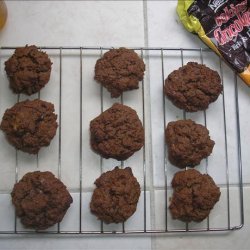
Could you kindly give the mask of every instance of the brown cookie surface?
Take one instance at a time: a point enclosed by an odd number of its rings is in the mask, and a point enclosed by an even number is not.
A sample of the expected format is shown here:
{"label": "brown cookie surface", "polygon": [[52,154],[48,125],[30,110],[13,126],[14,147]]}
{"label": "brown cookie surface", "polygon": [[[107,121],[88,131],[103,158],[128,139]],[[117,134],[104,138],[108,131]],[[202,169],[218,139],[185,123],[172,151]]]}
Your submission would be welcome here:
{"label": "brown cookie surface", "polygon": [[169,122],[165,131],[165,140],[167,144],[168,148],[168,157],[170,162],[174,165],[180,168],[184,168],[188,166],[193,167],[199,164],[201,160],[209,156],[212,152],[214,145],[214,141],[210,139],[209,132],[206,127],[200,124],[196,124],[193,120],[177,120],[179,121]]}
{"label": "brown cookie surface", "polygon": [[95,66],[95,79],[100,83],[111,93],[111,97],[118,97],[125,91],[136,89],[138,89],[139,82],[143,79],[145,69],[145,65],[142,59],[133,50],[124,48],[120,48],[118,49],[112,49],[104,54],[102,58],[98,59]]}
{"label": "brown cookie surface", "polygon": [[140,194],[140,186],[137,180],[133,175],[131,168],[127,166],[124,170],[117,167],[110,171],[104,173],[95,181],[96,189],[94,190],[90,205],[91,212],[97,216],[98,218],[106,223],[118,223],[126,221],[136,210],[136,209]]}
{"label": "brown cookie surface", "polygon": [[220,188],[216,186],[213,180],[210,176],[206,174],[202,174],[193,168],[188,170],[176,173],[172,181],[172,186],[174,191],[169,208],[171,212],[173,219],[178,219],[187,222],[194,221],[199,222],[205,219],[213,208],[215,204],[219,201],[220,195]]}
{"label": "brown cookie surface", "polygon": [[105,111],[93,120],[90,123],[90,128],[91,146],[94,151],[100,155],[105,158],[113,158],[119,160],[125,160],[134,154],[134,153],[142,148],[144,144],[144,130],[141,122],[135,110],[125,105],[115,103],[113,106]]}
{"label": "brown cookie surface", "polygon": [[179,108],[189,112],[193,112],[207,109],[210,103],[216,101],[223,88],[219,74],[215,71],[209,68],[204,65],[193,62],[189,62],[186,66],[181,67],[177,70],[175,70],[171,73],[169,75],[165,81],[164,92],[167,97],[173,104]]}
{"label": "brown cookie surface", "polygon": [[9,79],[10,87],[15,93],[23,93],[29,95],[37,92],[47,84],[50,78],[51,70],[51,65],[52,65],[51,61],[46,53],[39,50],[36,46],[32,45],[32,46],[21,47],[16,49],[14,53],[5,63],[5,70]]}
{"label": "brown cookie surface", "polygon": [[0,125],[0,129],[5,133],[7,139],[15,148],[31,154],[37,154],[41,147],[48,146],[55,135],[58,126],[56,120],[57,116],[54,112],[54,105],[48,102],[36,99],[32,101],[27,100],[18,103],[9,109],[6,110],[3,117]]}
{"label": "brown cookie surface", "polygon": [[15,184],[13,189],[11,193],[12,198],[12,202],[15,207],[16,215],[20,218],[22,223],[25,227],[32,228],[38,230],[46,229],[52,226],[57,223],[61,222],[66,212],[73,200],[67,189],[65,185],[50,172],[47,171],[45,172],[36,171],[25,174],[19,182]]}

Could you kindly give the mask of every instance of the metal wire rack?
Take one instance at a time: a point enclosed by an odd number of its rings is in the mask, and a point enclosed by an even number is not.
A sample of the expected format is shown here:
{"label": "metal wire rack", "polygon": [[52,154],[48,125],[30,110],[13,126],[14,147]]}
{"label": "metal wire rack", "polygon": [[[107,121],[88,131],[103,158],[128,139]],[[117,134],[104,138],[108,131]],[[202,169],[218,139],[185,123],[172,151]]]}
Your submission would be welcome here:
{"label": "metal wire rack", "polygon": [[[77,166],[74,170],[75,182],[69,189],[77,203],[68,217],[67,222],[71,221],[71,216],[75,215],[72,225],[68,226],[62,225],[64,221],[51,229],[44,231],[34,231],[23,228],[18,221],[13,209],[8,206],[10,217],[7,226],[0,227],[0,234],[54,234],[58,235],[65,234],[87,235],[124,234],[138,234],[192,232],[214,232],[240,229],[244,223],[242,170],[238,92],[238,76],[233,72],[232,84],[225,83],[225,70],[227,66],[208,49],[160,48],[136,47],[130,48],[137,52],[143,59],[146,65],[145,77],[141,84],[140,88],[134,95],[138,102],[132,102],[131,93],[122,95],[120,99],[111,101],[109,96],[103,88],[94,83],[92,89],[97,94],[94,104],[89,102],[91,99],[85,99],[90,95],[85,88],[90,86],[88,82],[93,76],[88,74],[85,68],[93,70],[94,63],[103,53],[112,48],[106,47],[40,47],[47,52],[51,58],[55,57],[55,73],[58,85],[50,87],[56,89],[58,97],[55,102],[57,107],[59,128],[54,148],[48,149],[57,155],[55,172],[60,179],[65,179],[63,164],[65,158],[64,141],[67,135],[63,127],[65,119],[71,119],[71,114],[63,111],[65,107],[76,99],[78,126],[77,132],[78,138],[72,146],[78,153]],[[222,180],[219,185],[225,194],[219,203],[222,207],[214,209],[214,213],[204,222],[199,224],[181,223],[172,220],[168,210],[169,200],[172,191],[170,182],[172,176],[178,169],[172,167],[168,161],[166,146],[164,142],[164,129],[173,116],[169,117],[169,113],[178,112],[179,116],[175,114],[174,117],[180,119],[186,119],[190,114],[180,112],[169,104],[163,93],[164,80],[172,67],[176,67],[174,60],[180,66],[184,65],[185,61],[194,60],[204,63],[208,56],[212,56],[214,61],[218,60],[218,69],[225,89],[220,98],[221,122],[220,127],[223,131],[219,136],[218,140],[224,145],[223,153],[224,157],[220,157],[220,162],[224,167]],[[134,158],[132,162],[123,161],[118,164],[123,168],[134,162],[142,167],[137,171],[142,191],[139,207],[140,212],[136,212],[132,217],[139,215],[134,221],[131,219],[119,226],[110,227],[96,220],[84,206],[86,202],[86,193],[91,194],[93,187],[85,183],[88,179],[86,172],[93,158],[86,158],[85,146],[89,143],[86,136],[86,127],[90,119],[85,108],[86,105],[102,113],[114,101],[133,106],[138,111],[144,125],[146,142],[142,150]],[[74,73],[78,71],[77,96],[72,95],[69,99],[64,79],[66,75],[63,63],[70,57],[74,65]],[[13,181],[7,188],[1,187],[0,200],[2,204],[10,199],[11,186],[21,178],[20,168],[20,161],[24,156],[18,151],[10,150],[10,155],[15,158],[13,170],[10,174],[14,175]],[[107,165],[114,166],[117,162],[108,161],[95,155],[93,161],[99,165],[98,171],[93,174],[95,179],[99,177],[98,173],[102,173],[107,170]],[[14,51],[15,47],[1,47],[1,65]],[[214,120],[214,113],[209,114],[205,110],[198,118],[203,117],[204,125],[209,127],[210,119]],[[28,161],[33,161],[33,171],[41,168],[41,158],[46,156],[40,154]],[[234,98],[230,102],[235,111],[228,110],[227,87],[231,88]],[[211,165],[210,158],[205,160],[200,170],[206,173],[210,173]],[[213,215],[227,218],[221,223],[213,225]],[[232,154],[230,149],[232,139],[234,145],[233,156],[235,164],[230,164]],[[18,102],[26,97],[18,95],[15,101],[8,99],[7,103]],[[46,94],[42,90],[34,98],[45,98]],[[6,209],[0,209],[0,218],[6,217]],[[160,134],[160,146],[155,146],[159,141],[155,135],[156,131]],[[228,124],[228,111],[233,124]],[[3,101],[6,95],[4,91],[0,96]],[[96,223],[93,227],[88,225],[89,221]],[[6,81],[6,77],[2,66],[1,72]],[[100,104],[95,104],[98,98]],[[238,221],[232,221],[235,216]],[[232,198],[235,202],[232,207]],[[22,170],[27,173],[27,168]],[[0,112],[4,112],[3,106]],[[132,223],[137,224],[135,228]],[[167,60],[171,60],[170,65]],[[161,178],[156,178],[157,174]]]}

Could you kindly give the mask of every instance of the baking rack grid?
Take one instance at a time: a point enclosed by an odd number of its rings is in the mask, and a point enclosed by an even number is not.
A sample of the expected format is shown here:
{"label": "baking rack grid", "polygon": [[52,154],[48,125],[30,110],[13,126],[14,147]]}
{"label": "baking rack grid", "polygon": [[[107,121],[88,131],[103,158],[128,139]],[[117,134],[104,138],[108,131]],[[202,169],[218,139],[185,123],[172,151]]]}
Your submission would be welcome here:
{"label": "baking rack grid", "polygon": [[[159,66],[158,68],[161,75],[161,93],[163,93],[163,88],[168,66],[165,59],[173,52],[175,59],[180,60],[181,64],[180,66],[185,64],[185,60],[188,59],[189,53],[195,53],[202,64],[205,56],[212,54],[210,49],[159,48],[137,47],[130,48],[137,52],[143,59],[146,65],[145,77],[140,86],[142,121],[145,128],[145,134],[146,142],[141,152],[142,157],[139,159],[142,165],[141,174],[141,204],[142,222],[140,228],[132,229],[128,229],[125,222],[119,229],[106,229],[104,224],[100,221],[98,230],[90,230],[83,227],[85,215],[83,213],[82,205],[84,201],[83,197],[85,192],[84,186],[83,169],[88,163],[83,160],[83,123],[85,114],[83,108],[85,104],[83,97],[83,90],[84,76],[83,69],[89,57],[93,52],[97,59],[102,56],[104,52],[108,51],[111,47],[39,47],[50,55],[51,51],[58,56],[59,60],[58,71],[59,77],[58,130],[58,157],[57,174],[58,178],[62,177],[61,161],[62,157],[62,111],[63,90],[62,86],[63,72],[63,59],[71,53],[77,62],[79,69],[79,119],[80,123],[78,148],[79,152],[78,187],[74,191],[79,200],[76,210],[78,210],[78,224],[75,229],[67,230],[62,229],[60,223],[53,230],[39,231],[38,232],[18,227],[18,218],[14,216],[14,220],[9,222],[13,224],[13,230],[7,230],[1,229],[0,234],[77,234],[81,235],[128,234],[171,233],[186,232],[208,232],[227,231],[239,229],[243,226],[244,222],[241,150],[239,110],[238,93],[238,78],[235,72],[233,81],[234,99],[233,99],[235,111],[230,114],[235,118],[236,134],[235,132],[236,148],[235,157],[237,163],[235,167],[237,171],[236,182],[231,182],[228,146],[230,138],[228,131],[226,106],[226,96],[223,91],[221,97],[223,124],[223,133],[221,138],[224,142],[224,151],[225,157],[222,161],[225,166],[225,182],[218,186],[225,189],[225,197],[222,209],[226,218],[225,224],[213,227],[210,222],[210,218],[201,224],[193,226],[189,223],[183,223],[177,222],[177,227],[171,227],[176,221],[171,220],[168,209],[168,205],[172,190],[170,183],[169,169],[171,167],[168,161],[166,145],[163,146],[162,161],[158,163],[154,158],[154,144],[152,139],[154,132],[152,129],[153,116],[151,113],[152,108],[155,104],[151,99],[150,95],[153,83],[151,77],[154,73],[152,70],[152,66],[156,61]],[[162,123],[161,132],[164,136],[164,129],[169,121],[167,117],[168,111],[168,102],[163,94],[161,94],[161,100],[157,100],[162,103],[162,107],[158,114],[163,118],[159,121]],[[157,164],[163,164],[161,174],[164,181],[163,185],[159,187],[156,182],[154,174]],[[238,223],[232,223],[232,198],[234,199],[237,194],[237,211]],[[20,174],[18,158],[19,151],[15,151],[15,183],[20,179]],[[105,111],[104,104],[104,100],[105,90],[96,84],[99,89],[100,96],[99,96],[101,112]],[[224,64],[219,58],[219,68],[217,69],[222,79],[222,83],[225,88],[223,70]],[[1,58],[4,51],[11,55],[15,48],[13,47],[1,47]],[[99,161],[100,167],[100,173],[105,172],[104,163],[104,159],[100,157]],[[204,164],[204,173],[208,173],[210,168],[209,161],[207,158]],[[155,196],[157,191],[161,191],[165,202]],[[163,216],[159,219],[160,223],[157,222],[158,209],[159,205]],[[207,112],[203,111],[204,125],[207,126]],[[180,119],[186,119],[187,115],[184,111],[181,117],[177,117]],[[121,167],[126,167],[127,163],[123,161],[119,163]],[[39,155],[36,156],[37,168],[39,170]],[[124,103],[124,96],[115,101]],[[17,95],[16,102],[20,101],[20,95]],[[0,197],[0,201],[2,204],[2,194],[5,192],[1,192]],[[231,188],[237,189],[233,194]],[[9,194],[11,190],[9,190],[4,193]],[[40,93],[36,96],[40,99]]]}

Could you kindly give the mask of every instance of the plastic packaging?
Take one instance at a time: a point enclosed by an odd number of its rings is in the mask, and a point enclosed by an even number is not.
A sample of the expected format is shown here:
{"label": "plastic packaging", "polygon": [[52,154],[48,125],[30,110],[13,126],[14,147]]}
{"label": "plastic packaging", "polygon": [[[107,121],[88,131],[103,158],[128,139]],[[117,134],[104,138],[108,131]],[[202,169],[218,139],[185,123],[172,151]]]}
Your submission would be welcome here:
{"label": "plastic packaging", "polygon": [[250,0],[187,0],[178,0],[177,11],[181,21],[189,32],[195,33],[213,50],[234,68],[239,74],[242,79],[250,86]]}

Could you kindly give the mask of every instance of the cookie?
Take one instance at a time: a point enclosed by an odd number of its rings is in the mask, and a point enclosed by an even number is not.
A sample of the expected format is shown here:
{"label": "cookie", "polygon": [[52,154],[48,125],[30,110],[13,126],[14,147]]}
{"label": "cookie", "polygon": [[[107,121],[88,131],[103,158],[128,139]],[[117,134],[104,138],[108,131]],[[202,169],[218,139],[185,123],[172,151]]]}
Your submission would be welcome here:
{"label": "cookie", "polygon": [[23,225],[28,228],[32,228],[38,230],[46,229],[52,226],[57,223],[61,222],[64,216],[73,200],[67,189],[65,185],[50,172],[44,172],[36,171],[25,174],[19,182],[15,184],[13,189],[11,193],[12,201],[15,208],[16,214],[20,218]]}
{"label": "cookie", "polygon": [[195,112],[200,110],[204,110],[208,108],[209,104],[216,101],[223,88],[219,74],[215,71],[209,68],[204,65],[194,62],[190,62],[184,66],[170,73],[165,81],[164,90],[166,96],[173,104],[179,108],[189,112]]}
{"label": "cookie", "polygon": [[0,125],[0,129],[5,133],[7,139],[16,149],[32,154],[37,154],[41,147],[48,146],[55,135],[58,126],[56,120],[57,116],[54,112],[54,105],[48,102],[36,99],[31,101],[28,100],[20,102],[5,111],[2,121]]}
{"label": "cookie", "polygon": [[133,175],[132,171],[130,167],[126,167],[125,169],[120,169],[118,166],[111,171],[102,174],[95,182],[96,188],[93,193],[90,205],[90,209],[92,213],[96,215],[98,219],[103,221],[108,224],[111,223],[118,223],[126,221],[129,217],[133,215],[136,209],[140,194],[140,186],[137,180]]}
{"label": "cookie", "polygon": [[209,132],[207,128],[200,124],[196,124],[193,120],[180,120],[178,121],[168,123],[167,127],[165,130],[165,140],[167,144],[168,148],[168,157],[170,162],[174,165],[180,168],[193,167],[199,164],[201,160],[209,156],[212,152],[215,142],[210,139]]}
{"label": "cookie", "polygon": [[142,148],[144,144],[144,130],[141,122],[135,110],[125,105],[115,103],[112,107],[108,109],[90,122],[90,133],[91,137],[90,141],[92,149],[103,157],[106,158],[113,158],[119,160],[125,160],[134,154],[134,153]]}
{"label": "cookie", "polygon": [[207,174],[202,174],[194,169],[189,169],[189,170],[177,172],[174,177],[172,181],[172,186],[174,191],[169,208],[171,212],[173,219],[178,219],[185,222],[190,222],[192,221],[199,222],[205,219],[213,208],[215,204],[219,201],[220,195],[220,188],[216,186],[216,185],[212,178]]}
{"label": "cookie", "polygon": [[145,65],[142,59],[133,50],[125,48],[120,48],[118,49],[112,49],[104,54],[102,58],[98,59],[95,66],[95,80],[101,84],[111,93],[111,97],[118,97],[125,91],[131,90],[139,88],[139,83],[143,78],[145,69]]}
{"label": "cookie", "polygon": [[39,50],[36,46],[32,45],[32,46],[21,47],[16,49],[14,53],[5,63],[5,70],[9,79],[10,88],[12,89],[14,93],[20,94],[21,93],[29,95],[33,94],[41,90],[48,82],[50,78],[51,70],[51,66],[52,64],[50,59],[46,53]]}

